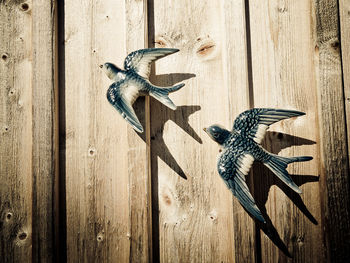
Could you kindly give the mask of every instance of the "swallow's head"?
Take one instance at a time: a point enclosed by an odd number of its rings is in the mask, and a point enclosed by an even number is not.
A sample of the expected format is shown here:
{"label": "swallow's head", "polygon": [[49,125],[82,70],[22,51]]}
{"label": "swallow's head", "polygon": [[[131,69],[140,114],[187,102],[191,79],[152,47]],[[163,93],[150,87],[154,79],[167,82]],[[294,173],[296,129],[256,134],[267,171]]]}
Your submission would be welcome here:
{"label": "swallow's head", "polygon": [[104,63],[104,64],[99,66],[106,74],[110,79],[114,79],[115,75],[122,70],[113,64],[111,63]]}
{"label": "swallow's head", "polygon": [[226,140],[230,134],[230,132],[223,127],[219,125],[215,124],[217,125],[213,125],[207,128],[202,129],[208,134],[210,138],[217,142],[218,144],[222,145]]}

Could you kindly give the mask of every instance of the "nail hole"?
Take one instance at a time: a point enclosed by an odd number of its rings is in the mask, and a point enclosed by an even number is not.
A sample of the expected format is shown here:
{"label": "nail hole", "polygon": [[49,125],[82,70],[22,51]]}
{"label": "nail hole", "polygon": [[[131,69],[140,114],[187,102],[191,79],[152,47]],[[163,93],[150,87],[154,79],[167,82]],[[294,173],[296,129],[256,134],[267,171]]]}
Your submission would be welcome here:
{"label": "nail hole", "polygon": [[20,240],[23,240],[27,238],[27,234],[23,232],[19,234],[18,237]]}
{"label": "nail hole", "polygon": [[27,11],[29,9],[29,5],[27,3],[23,3],[21,4],[21,8],[23,11]]}
{"label": "nail hole", "polygon": [[6,219],[9,220],[12,218],[12,214],[10,211],[8,214],[7,212]]}
{"label": "nail hole", "polygon": [[97,237],[97,241],[99,242],[103,241],[103,237],[100,233]]}
{"label": "nail hole", "polygon": [[2,54],[1,58],[5,61],[8,59],[8,55],[6,54]]}
{"label": "nail hole", "polygon": [[92,148],[90,148],[88,152],[90,156],[96,155],[95,154],[96,150]]}

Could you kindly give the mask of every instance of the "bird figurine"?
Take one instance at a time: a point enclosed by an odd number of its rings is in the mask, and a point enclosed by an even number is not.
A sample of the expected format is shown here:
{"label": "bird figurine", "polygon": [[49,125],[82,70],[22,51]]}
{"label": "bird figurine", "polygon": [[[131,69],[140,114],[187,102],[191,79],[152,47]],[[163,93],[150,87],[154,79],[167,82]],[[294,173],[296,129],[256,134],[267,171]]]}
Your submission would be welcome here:
{"label": "bird figurine", "polygon": [[203,130],[216,142],[221,146],[221,152],[218,158],[217,167],[219,174],[222,178],[227,186],[245,209],[258,220],[265,223],[266,222],[255,202],[246,183],[245,177],[248,173],[255,159],[261,162],[267,167],[279,178],[292,189],[298,193],[302,192],[298,186],[292,180],[286,169],[289,164],[295,162],[302,162],[312,160],[311,156],[291,157],[283,157],[268,152],[260,145],[266,131],[270,125],[281,120],[293,117],[305,115],[305,113],[292,110],[288,110],[264,108],[253,108],[242,113],[235,119],[232,131],[229,131],[219,125],[213,125]]}
{"label": "bird figurine", "polygon": [[169,87],[158,87],[150,83],[149,78],[151,67],[151,63],[156,60],[179,51],[179,49],[169,48],[151,48],[149,49],[143,49],[132,52],[125,58],[124,65],[124,71],[111,63],[105,63],[100,66],[109,78],[114,81],[110,86],[107,92],[107,99],[112,104],[125,120],[129,122],[135,130],[141,133],[143,132],[143,128],[136,115],[132,106],[136,99],[140,96],[150,95],[173,110],[176,110],[176,105],[168,98],[169,93],[176,91],[183,87],[186,84],[180,84]]}

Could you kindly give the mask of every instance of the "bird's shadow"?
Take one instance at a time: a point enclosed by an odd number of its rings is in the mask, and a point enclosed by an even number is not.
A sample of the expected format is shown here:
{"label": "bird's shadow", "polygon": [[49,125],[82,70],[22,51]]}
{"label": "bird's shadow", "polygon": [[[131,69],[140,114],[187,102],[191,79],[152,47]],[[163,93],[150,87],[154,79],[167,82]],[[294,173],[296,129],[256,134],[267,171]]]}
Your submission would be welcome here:
{"label": "bird's shadow", "polygon": [[[150,119],[151,123],[151,149],[152,171],[156,171],[155,168],[158,167],[157,161],[158,157],[164,162],[183,179],[188,179],[185,173],[173,156],[170,152],[163,138],[164,125],[169,119],[175,123],[198,142],[201,144],[202,140],[189,123],[189,116],[193,114],[201,109],[200,105],[182,106],[177,106],[177,110],[172,110],[151,97],[150,113],[151,115]],[[176,73],[171,74],[159,75],[152,77],[152,83],[156,85],[165,86],[171,86],[181,81],[194,77],[196,74]],[[145,127],[145,108],[144,104],[145,99],[141,97],[142,98],[137,99],[134,105],[135,112],[139,119],[143,127]],[[146,132],[142,133],[137,133],[146,143]]]}
{"label": "bird's shadow", "polygon": [[[172,110],[162,104],[153,98],[150,98],[150,135],[151,183],[152,205],[152,220],[153,252],[155,261],[159,261],[160,254],[159,245],[159,200],[158,177],[158,157],[163,161],[182,178],[187,180],[186,174],[171,153],[164,140],[163,135],[165,123],[169,120],[173,121],[196,141],[201,144],[202,140],[189,123],[189,116],[200,110],[202,108],[197,105],[185,106],[177,106],[177,110]],[[194,74],[183,74],[177,73],[175,74],[170,74],[154,76],[152,78],[152,83],[161,86],[170,86],[187,79],[194,77]],[[145,122],[145,97],[139,97],[134,104],[134,109],[143,127],[146,127]],[[142,133],[137,133],[146,143],[146,132]]]}
{"label": "bird's shadow", "polygon": [[[261,240],[259,232],[260,228],[280,250],[288,257],[292,257],[287,247],[279,235],[270,218],[266,210],[265,205],[267,201],[270,188],[274,185],[280,188],[299,209],[313,224],[318,225],[317,221],[305,205],[300,195],[291,189],[285,184],[267,168],[262,164],[258,162],[254,162],[252,169],[252,175],[250,179],[254,181],[253,194],[254,198],[266,221],[266,223],[262,223],[254,219],[256,223],[256,234],[258,253],[257,257],[261,259]],[[307,139],[283,133],[275,132],[267,132],[264,140],[262,143],[263,147],[269,151],[276,154],[285,148],[295,145],[310,145],[315,144],[315,142]],[[295,175],[291,175],[294,182],[299,186],[309,182],[314,182],[319,181],[319,177],[311,175]]]}

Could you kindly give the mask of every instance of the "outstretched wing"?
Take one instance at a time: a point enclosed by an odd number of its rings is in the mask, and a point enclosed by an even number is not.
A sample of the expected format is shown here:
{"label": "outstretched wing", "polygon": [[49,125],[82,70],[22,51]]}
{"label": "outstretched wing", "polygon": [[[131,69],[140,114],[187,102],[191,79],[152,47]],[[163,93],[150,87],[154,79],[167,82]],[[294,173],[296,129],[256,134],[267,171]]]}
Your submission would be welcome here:
{"label": "outstretched wing", "polygon": [[[143,132],[143,128],[136,115],[132,106],[132,102],[133,104],[136,94],[130,94],[133,92],[135,93],[137,89],[133,89],[132,87],[128,87],[127,83],[123,81],[119,81],[121,82],[116,82],[112,84],[109,88],[107,92],[107,98],[109,102],[113,105],[122,116],[125,120],[129,122],[135,130],[141,133]],[[123,92],[126,88],[129,92]]]}
{"label": "outstretched wing", "polygon": [[256,142],[260,144],[263,138],[268,127],[272,124],[281,120],[289,118],[298,116],[305,115],[305,113],[298,111],[277,109],[261,108],[253,108],[255,109],[248,110],[242,113],[235,119],[233,129],[234,130],[242,135],[242,136],[252,138]]}
{"label": "outstretched wing", "polygon": [[228,150],[222,154],[218,161],[218,171],[220,175],[223,179],[226,184],[233,194],[239,201],[244,208],[252,215],[261,222],[266,222],[262,215],[253,198],[246,183],[245,177],[248,173],[253,163],[254,159],[249,153],[242,152],[236,152],[235,155],[232,151]]}
{"label": "outstretched wing", "polygon": [[167,48],[151,48],[149,49],[143,49],[135,51],[129,54],[126,58],[124,62],[124,69],[127,70],[132,70],[134,71],[141,76],[147,79],[149,78],[151,67],[151,63],[156,60],[158,59],[177,52],[179,51],[179,49]]}

